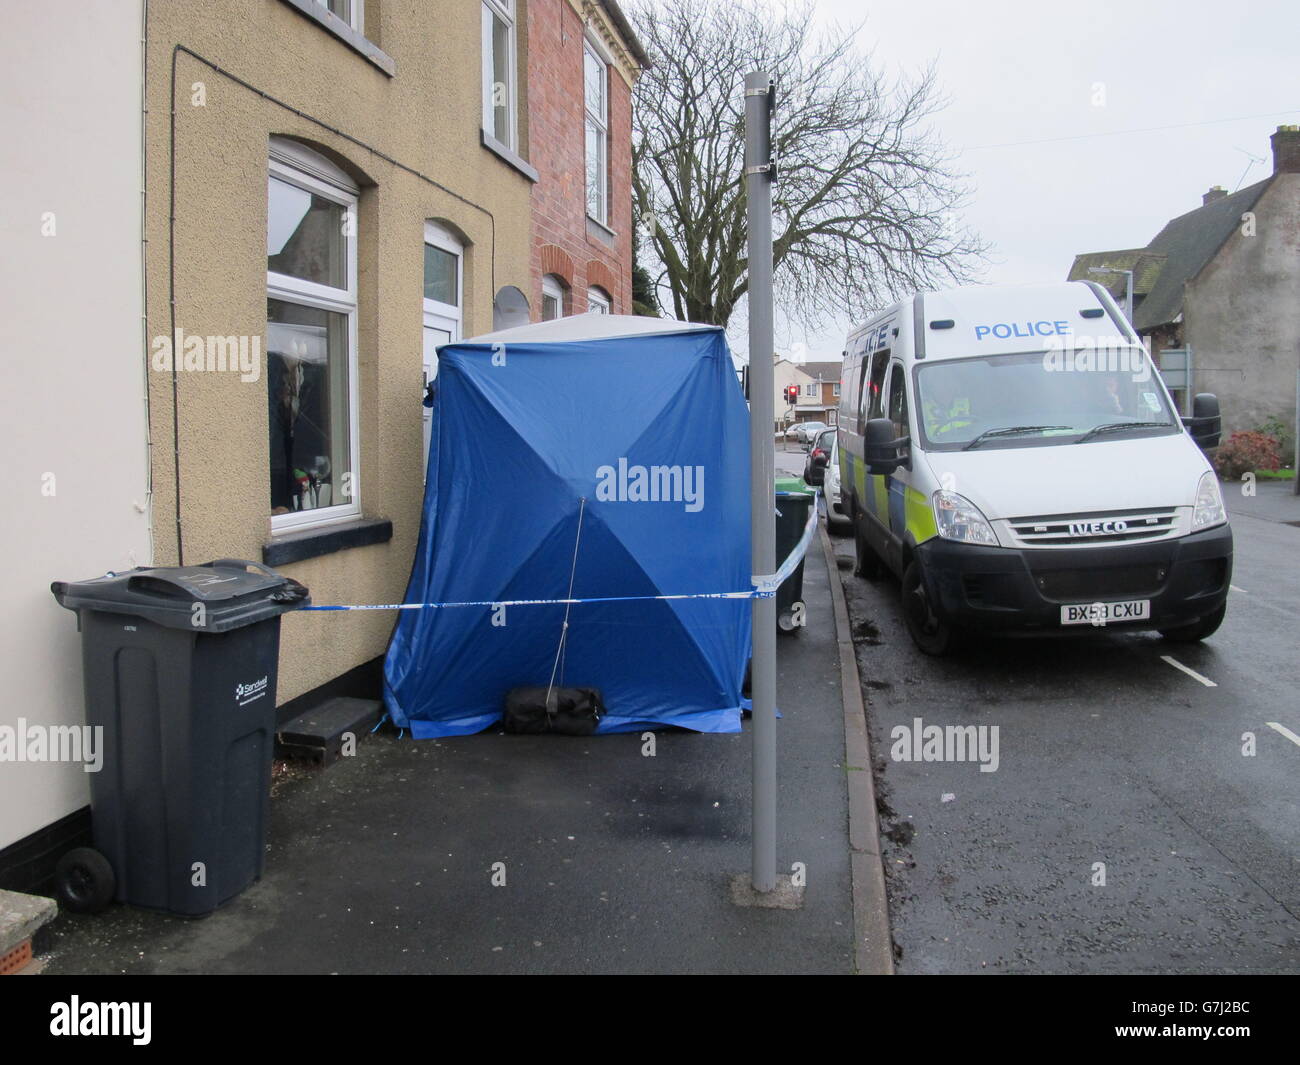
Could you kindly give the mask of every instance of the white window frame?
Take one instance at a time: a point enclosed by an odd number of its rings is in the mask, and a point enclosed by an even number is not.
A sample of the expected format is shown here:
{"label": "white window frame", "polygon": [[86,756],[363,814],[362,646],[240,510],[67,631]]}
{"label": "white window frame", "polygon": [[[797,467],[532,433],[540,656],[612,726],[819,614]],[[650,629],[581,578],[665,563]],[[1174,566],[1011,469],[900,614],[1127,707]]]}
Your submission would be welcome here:
{"label": "white window frame", "polygon": [[267,270],[267,298],[347,315],[348,369],[348,421],[351,500],[311,510],[271,516],[271,536],[355,520],[361,513],[359,436],[357,250],[356,222],[360,190],[347,174],[319,155],[291,141],[272,138],[267,169],[270,176],[339,204],[351,213],[352,224],[344,240],[346,289],[339,289]]}
{"label": "white window frame", "polygon": [[[463,285],[464,243],[450,231],[436,223],[426,221],[424,225],[424,243],[454,255],[456,260],[456,287],[457,303],[453,305],[422,297],[423,318],[421,328],[432,328],[447,332],[450,338],[449,343],[456,343],[462,339],[464,294]],[[422,442],[423,454],[422,477],[427,470],[428,458],[429,432],[431,428],[432,410],[422,406]],[[438,368],[435,356],[428,381],[436,381]]]}
{"label": "white window frame", "polygon": [[587,294],[588,309],[587,313],[598,313],[607,315],[612,313],[612,297],[606,295],[596,287],[589,287]]}
{"label": "white window frame", "polygon": [[545,274],[542,279],[542,299],[541,310],[544,317],[545,304],[548,297],[555,300],[559,309],[558,319],[564,317],[564,290],[558,279],[553,274]]}
{"label": "white window frame", "polygon": [[[482,0],[482,108],[481,124],[484,135],[513,152],[518,152],[518,82],[517,61],[518,51],[515,0]],[[508,26],[507,91],[507,140],[503,142],[496,138],[492,89],[493,83],[491,17],[501,18]]]}
{"label": "white window frame", "polygon": [[[609,107],[611,58],[602,45],[591,36],[586,34],[584,41],[582,80],[583,103],[584,189],[584,202],[588,216],[601,225],[607,227],[609,219]],[[589,208],[586,181],[587,162],[586,135],[586,124],[588,119],[594,120],[601,135],[601,157],[599,193],[599,214],[592,214]],[[601,113],[597,114],[588,109],[586,97],[586,60],[589,55],[601,64],[603,84]]]}

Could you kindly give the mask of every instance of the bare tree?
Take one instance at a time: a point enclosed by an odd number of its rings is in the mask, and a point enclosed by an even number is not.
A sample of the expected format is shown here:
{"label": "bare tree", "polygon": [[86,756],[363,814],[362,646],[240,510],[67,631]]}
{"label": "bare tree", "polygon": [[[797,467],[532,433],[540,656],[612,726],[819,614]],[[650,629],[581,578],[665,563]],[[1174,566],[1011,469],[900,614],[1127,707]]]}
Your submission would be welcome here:
{"label": "bare tree", "polygon": [[970,279],[987,252],[984,243],[957,223],[966,195],[961,176],[950,170],[941,147],[926,129],[926,120],[940,107],[933,68],[910,80],[889,84],[857,46],[862,27],[813,39],[810,4],[777,7],[703,0],[640,0],[634,21],[654,63],[637,84],[633,124],[633,192],[636,212],[658,264],[656,284],[677,318],[725,325],[748,289],[743,161],[743,75],[764,66],[777,83],[777,108],[773,139],[779,167],[774,194],[774,259],[777,296],[786,315],[811,325],[845,311],[857,317],[906,291]]}

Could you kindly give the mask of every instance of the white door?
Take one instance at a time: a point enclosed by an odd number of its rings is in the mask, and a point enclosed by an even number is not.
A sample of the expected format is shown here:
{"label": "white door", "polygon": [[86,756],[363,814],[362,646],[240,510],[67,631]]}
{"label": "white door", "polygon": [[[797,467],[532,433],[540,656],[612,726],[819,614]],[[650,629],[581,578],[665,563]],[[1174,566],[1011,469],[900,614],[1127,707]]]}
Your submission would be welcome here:
{"label": "white door", "polygon": [[[451,330],[437,318],[426,313],[424,317],[423,340],[423,378],[424,394],[427,394],[427,385],[436,378],[437,368],[436,349],[456,339]],[[432,412],[431,408],[423,406],[423,464],[426,470],[430,441]]]}
{"label": "white door", "polygon": [[[425,389],[437,376],[437,348],[461,340],[462,310],[462,266],[463,246],[449,231],[433,223],[425,223],[423,321],[423,384]],[[423,470],[427,470],[432,414],[431,408],[422,406],[423,424]]]}

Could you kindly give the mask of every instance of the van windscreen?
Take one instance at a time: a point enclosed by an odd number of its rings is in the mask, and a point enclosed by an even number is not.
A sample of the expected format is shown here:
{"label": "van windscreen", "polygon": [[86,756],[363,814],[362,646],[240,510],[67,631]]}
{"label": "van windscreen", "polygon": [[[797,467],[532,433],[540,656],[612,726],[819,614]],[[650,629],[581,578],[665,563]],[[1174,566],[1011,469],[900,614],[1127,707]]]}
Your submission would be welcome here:
{"label": "van windscreen", "polygon": [[974,444],[981,447],[1025,447],[1080,442],[1182,431],[1144,350],[1125,347],[1076,353],[1046,351],[946,360],[921,364],[915,372],[917,422],[928,451],[955,450]]}

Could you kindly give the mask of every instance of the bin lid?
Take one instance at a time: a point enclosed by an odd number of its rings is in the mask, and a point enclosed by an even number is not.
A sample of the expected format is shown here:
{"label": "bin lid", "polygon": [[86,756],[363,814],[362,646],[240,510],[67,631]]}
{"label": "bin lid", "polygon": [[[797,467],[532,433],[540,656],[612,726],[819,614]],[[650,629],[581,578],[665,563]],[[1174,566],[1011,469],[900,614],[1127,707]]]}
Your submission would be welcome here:
{"label": "bin lid", "polygon": [[207,632],[223,632],[309,605],[309,592],[303,585],[256,562],[224,558],[197,566],[173,567],[141,567],[79,582],[53,582],[50,589],[62,607],[76,611],[88,610],[136,616],[164,626]]}

